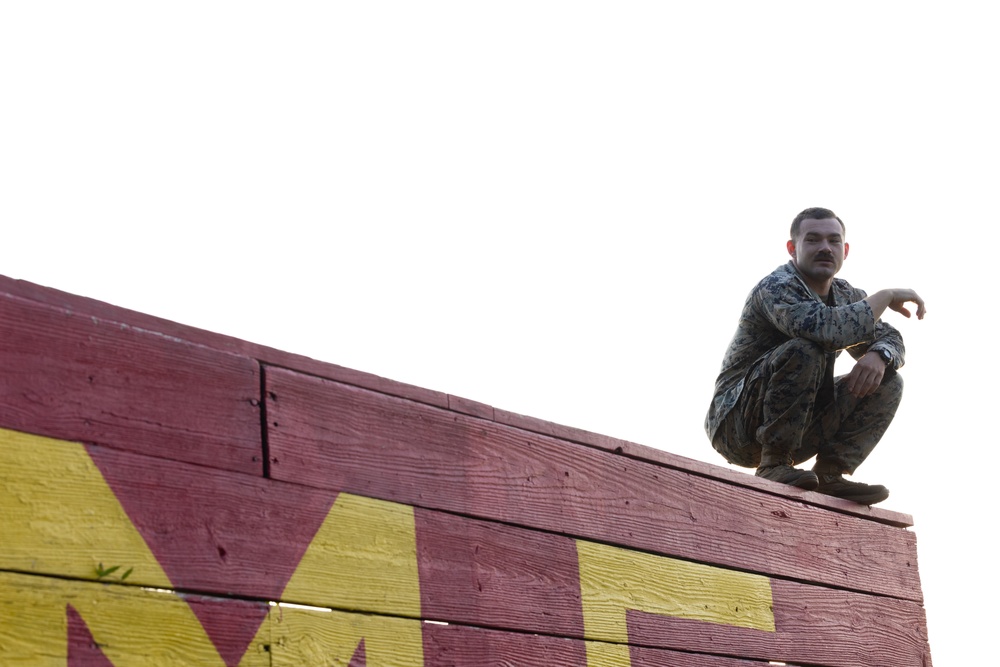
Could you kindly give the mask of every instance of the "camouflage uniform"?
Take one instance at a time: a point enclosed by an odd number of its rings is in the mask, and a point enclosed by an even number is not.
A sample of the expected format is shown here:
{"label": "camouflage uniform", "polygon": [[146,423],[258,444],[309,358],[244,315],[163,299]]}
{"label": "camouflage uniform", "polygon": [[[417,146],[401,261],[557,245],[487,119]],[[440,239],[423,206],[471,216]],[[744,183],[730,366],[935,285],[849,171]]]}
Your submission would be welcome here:
{"label": "camouflage uniform", "polygon": [[[892,420],[902,395],[902,378],[895,372],[903,363],[905,350],[899,331],[876,318],[865,300],[866,293],[835,277],[826,304],[805,283],[791,261],[761,280],[748,296],[735,335],[727,351],[715,387],[715,395],[705,421],[705,428],[714,448],[733,464],[751,467],[784,464],[797,465],[817,455],[816,470],[851,474],[875,447]],[[834,360],[844,348],[857,360],[870,349],[886,349],[894,359],[876,392],[862,399],[854,398],[840,382],[847,376],[833,377]]]}

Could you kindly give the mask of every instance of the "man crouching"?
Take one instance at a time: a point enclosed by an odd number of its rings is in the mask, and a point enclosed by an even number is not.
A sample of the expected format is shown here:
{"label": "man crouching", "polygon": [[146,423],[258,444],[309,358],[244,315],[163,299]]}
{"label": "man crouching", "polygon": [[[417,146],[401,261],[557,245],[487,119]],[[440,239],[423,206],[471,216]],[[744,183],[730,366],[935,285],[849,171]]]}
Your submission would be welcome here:
{"label": "man crouching", "polygon": [[[844,223],[830,209],[810,208],[797,215],[792,224],[787,249],[792,259],[756,284],[745,302],[736,333],[726,352],[704,426],[714,448],[733,464],[757,468],[757,476],[869,505],[885,500],[890,494],[885,487],[846,480],[873,450],[892,420],[902,396],[902,380],[897,371],[904,363],[904,343],[898,330],[879,319],[887,307],[909,317],[905,303],[915,303],[917,319],[923,319],[926,311],[922,298],[910,289],[884,289],[870,296],[836,276],[848,254]],[[833,378],[835,358],[845,349],[857,360],[850,373]],[[812,471],[794,468],[814,456],[816,460]]]}

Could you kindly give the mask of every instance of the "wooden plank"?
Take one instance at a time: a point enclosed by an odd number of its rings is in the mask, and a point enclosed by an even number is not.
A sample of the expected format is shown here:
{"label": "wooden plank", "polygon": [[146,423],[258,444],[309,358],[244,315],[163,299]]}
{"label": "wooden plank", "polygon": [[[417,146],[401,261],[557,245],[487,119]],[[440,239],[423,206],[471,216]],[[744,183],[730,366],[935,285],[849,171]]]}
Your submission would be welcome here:
{"label": "wooden plank", "polygon": [[825,590],[814,587],[804,587],[794,582],[772,581],[772,588],[776,600],[782,600],[775,608],[776,622],[783,636],[780,655],[790,662],[822,662],[836,655],[843,656],[844,664],[862,665],[866,667],[932,667],[926,621],[923,609],[905,601],[871,596],[857,596],[845,591]]}
{"label": "wooden plank", "polygon": [[772,579],[776,631],[772,633],[634,610],[627,611],[628,636],[630,643],[643,646],[671,646],[694,652],[703,651],[800,664],[816,664],[840,667],[927,667],[931,664],[925,616],[922,608],[913,602],[834,590]]}
{"label": "wooden plank", "polygon": [[[744,667],[767,664],[767,660],[797,661],[841,667],[930,667],[930,658],[889,652],[873,633],[860,624],[855,629],[854,656],[846,658],[822,647],[826,636],[821,627],[813,642],[790,642],[772,649],[771,657],[756,660],[724,657],[732,647],[726,640],[713,644],[710,632],[704,638],[709,650],[674,651],[634,645],[657,635],[684,628],[661,623],[657,631],[636,631],[633,646],[433,623],[394,617],[217,598],[211,600],[165,591],[0,572],[0,657],[5,665],[28,664],[93,664],[98,654],[113,664],[275,665],[348,664],[428,665],[481,667],[549,664],[568,665],[616,665],[642,667]],[[239,609],[248,612],[244,617],[256,632],[248,645],[217,636],[214,644],[192,613],[192,606],[207,602],[234,607],[228,618],[240,619]],[[247,634],[236,620],[225,631],[239,637]],[[808,614],[798,621],[804,635],[813,630]],[[74,654],[88,656],[91,660],[75,662],[67,659]],[[824,602],[828,607],[845,602],[835,597]],[[265,620],[257,625],[263,607]],[[754,646],[751,651],[768,652]]]}
{"label": "wooden plank", "polygon": [[452,411],[489,420],[494,420],[494,408],[486,404],[468,399],[449,395],[447,408]]}
{"label": "wooden plank", "polygon": [[580,638],[585,636],[576,543],[569,538],[417,508],[415,517],[422,618]]}
{"label": "wooden plank", "polygon": [[930,667],[931,659],[923,610],[911,602],[825,589],[772,579],[777,632],[771,633],[696,622],[687,619],[645,613],[638,610],[628,611],[629,640],[635,644],[649,646],[684,644],[684,650],[732,654],[797,664],[802,663],[849,667]]}
{"label": "wooden plank", "polygon": [[338,667],[360,667],[382,665],[389,667],[421,667],[425,664],[421,621],[380,615],[364,615],[325,609],[280,606],[272,609],[270,617],[272,667],[298,667],[302,665],[332,665]]}
{"label": "wooden plank", "polygon": [[678,557],[843,588],[921,600],[914,535],[900,529],[642,461],[638,461],[424,405],[278,369],[267,371],[268,430],[272,474],[275,478],[541,529]]}
{"label": "wooden plank", "polygon": [[4,539],[0,545],[0,568],[91,579],[98,565],[134,568],[129,581],[149,586],[277,599],[333,504],[337,493],[281,483],[252,476],[104,448],[56,440],[0,429],[0,505],[4,518]]}
{"label": "wooden plank", "polygon": [[6,294],[104,320],[119,323],[237,355],[257,359],[264,363],[428,404],[479,417],[525,430],[618,453],[629,457],[683,470],[776,494],[800,499],[804,502],[834,509],[844,513],[867,517],[900,527],[913,526],[911,515],[876,507],[869,507],[816,493],[802,491],[724,467],[690,459],[635,443],[499,409],[471,400],[391,380],[374,375],[188,326],[87,298],[0,275],[0,294]]}
{"label": "wooden plank", "polygon": [[[171,592],[129,586],[67,580],[0,572],[0,662],[5,665],[67,665],[100,664],[101,656],[114,666],[133,664],[227,666],[264,667],[269,665],[268,652],[261,649],[268,641],[269,626],[260,624],[260,618],[266,618],[269,605],[241,600],[223,601],[235,610],[228,615],[231,621],[213,643],[194,614],[189,599]],[[234,645],[232,635],[244,636],[248,631],[253,640],[249,646]],[[240,626],[241,612],[252,612],[244,617],[251,626]]]}
{"label": "wooden plank", "polygon": [[821,588],[541,532],[373,499],[94,447],[0,430],[0,515],[5,516],[0,568],[93,580],[97,564],[122,566],[108,581],[117,582],[127,568],[133,571],[127,583],[195,591],[213,596],[189,606],[209,638],[231,658],[249,645],[265,612],[259,607],[246,609],[213,599],[228,595],[527,632],[711,653],[742,653],[769,660],[794,646],[801,661],[848,665],[863,642],[873,640],[901,666],[926,643],[922,608],[913,602]]}
{"label": "wooden plank", "polygon": [[[718,656],[638,647],[627,647],[538,635],[529,635],[456,625],[445,626],[425,624],[423,629],[425,662],[427,666],[484,667],[537,667],[541,665],[588,666],[588,653],[593,667],[700,667],[760,667],[769,663],[760,661],[736,659]],[[597,656],[611,656],[611,659],[597,660]]]}
{"label": "wooden plank", "polygon": [[457,623],[603,641],[612,645],[633,645],[814,664],[871,666],[873,657],[886,658],[882,665],[925,667],[930,664],[924,610],[915,602],[774,579],[498,524],[418,509],[415,513],[423,617]]}
{"label": "wooden plank", "polygon": [[[0,516],[4,516],[0,555],[0,569],[80,579],[105,579],[101,572],[117,568],[106,581],[119,581],[126,575],[130,584],[227,596],[334,606],[420,617],[420,592],[412,508],[318,489],[109,449],[56,440],[0,429]],[[227,604],[216,609],[207,601],[194,609],[208,633],[226,624]]]}
{"label": "wooden plank", "polygon": [[872,507],[814,492],[806,491],[757,477],[749,470],[745,472],[684,457],[640,444],[499,409],[494,409],[490,418],[498,423],[572,442],[588,445],[634,459],[649,462],[754,489],[797,499],[807,503],[899,527],[913,527],[913,519],[911,515],[877,506]]}
{"label": "wooden plank", "polygon": [[255,360],[224,353],[129,326],[59,310],[11,297],[0,297],[0,426],[70,440],[84,441],[161,457],[256,474],[263,473],[259,403],[260,389],[259,366]]}
{"label": "wooden plank", "polygon": [[360,615],[320,609],[278,608],[271,612],[274,667],[309,665],[391,665],[395,667],[531,667],[554,665],[562,667],[685,667],[759,667],[766,662],[648,648],[639,648],[561,638],[455,625],[443,625],[389,617]]}
{"label": "wooden plank", "polygon": [[162,318],[120,307],[96,300],[0,275],[0,295],[8,295],[50,306],[67,313],[74,313],[114,323],[122,323],[138,329],[235,355],[259,360],[278,367],[293,368],[301,372],[327,378],[447,408],[449,398],[445,393],[411,385],[371,374],[245,341],[229,336],[181,324]]}
{"label": "wooden plank", "polygon": [[[270,599],[278,599],[317,529],[323,523],[335,495],[237,473],[56,440],[0,429],[0,516],[4,516],[0,544],[0,568],[83,579],[126,580],[131,584]],[[247,608],[206,599],[190,606],[198,621],[224,655],[243,651],[267,613],[267,607]],[[258,613],[255,626],[251,622],[252,613]],[[115,568],[106,578],[100,573]]]}

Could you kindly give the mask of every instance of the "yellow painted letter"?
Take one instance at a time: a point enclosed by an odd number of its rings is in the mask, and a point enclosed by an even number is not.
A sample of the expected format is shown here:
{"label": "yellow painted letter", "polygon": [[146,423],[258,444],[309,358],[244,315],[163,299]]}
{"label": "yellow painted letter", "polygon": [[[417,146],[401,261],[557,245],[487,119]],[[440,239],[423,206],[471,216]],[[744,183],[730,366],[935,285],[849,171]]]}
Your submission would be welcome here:
{"label": "yellow painted letter", "polygon": [[603,645],[588,643],[588,667],[622,667],[630,664],[626,612],[630,609],[656,614],[768,631],[775,631],[769,578],[583,541],[577,541],[585,632],[586,639],[612,643]]}

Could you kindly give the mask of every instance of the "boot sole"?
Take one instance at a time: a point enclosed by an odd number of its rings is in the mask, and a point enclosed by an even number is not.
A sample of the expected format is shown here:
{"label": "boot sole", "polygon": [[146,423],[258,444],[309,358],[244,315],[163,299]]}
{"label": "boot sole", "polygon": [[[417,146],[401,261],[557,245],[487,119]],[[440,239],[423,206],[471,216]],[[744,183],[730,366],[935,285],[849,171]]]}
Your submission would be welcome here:
{"label": "boot sole", "polygon": [[864,505],[873,505],[883,501],[889,497],[888,490],[875,492],[853,494],[847,493],[837,493],[817,487],[816,491],[823,494],[847,500]]}

